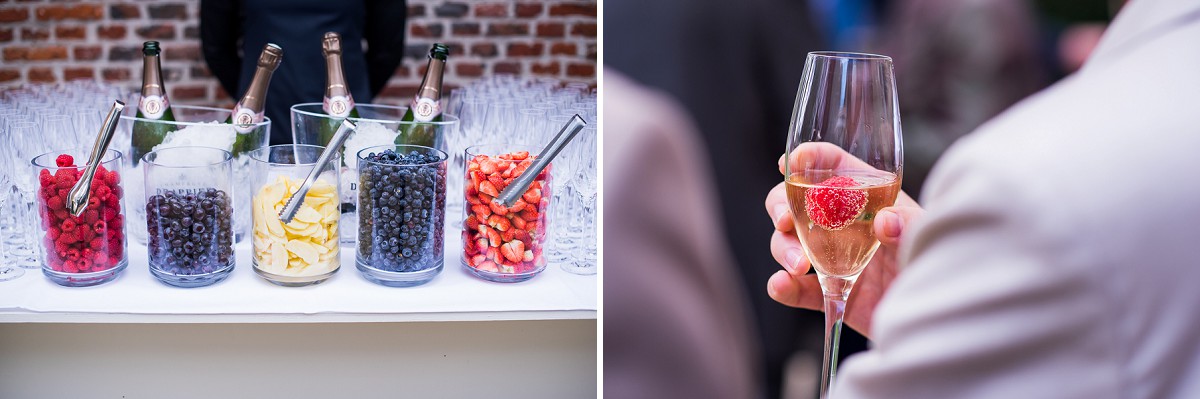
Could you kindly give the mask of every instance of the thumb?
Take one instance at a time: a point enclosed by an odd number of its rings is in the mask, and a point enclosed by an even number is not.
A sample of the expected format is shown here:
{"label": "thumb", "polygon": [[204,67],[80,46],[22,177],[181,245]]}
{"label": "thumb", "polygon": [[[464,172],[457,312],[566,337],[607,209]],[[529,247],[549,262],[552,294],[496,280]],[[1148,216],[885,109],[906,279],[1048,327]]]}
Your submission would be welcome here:
{"label": "thumb", "polygon": [[923,208],[910,206],[894,206],[885,208],[878,212],[874,220],[873,226],[875,235],[880,241],[882,245],[889,246],[897,246],[905,230],[914,222],[923,216],[925,212]]}

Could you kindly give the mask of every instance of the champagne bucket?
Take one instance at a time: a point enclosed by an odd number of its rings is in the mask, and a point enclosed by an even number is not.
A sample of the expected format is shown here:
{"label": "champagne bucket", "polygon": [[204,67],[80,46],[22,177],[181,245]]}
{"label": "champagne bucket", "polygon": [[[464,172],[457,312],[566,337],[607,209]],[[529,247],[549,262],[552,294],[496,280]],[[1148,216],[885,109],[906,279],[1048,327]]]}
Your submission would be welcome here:
{"label": "champagne bucket", "polygon": [[[356,152],[369,147],[394,144],[403,145],[417,145],[434,148],[449,154],[461,154],[468,144],[461,141],[462,134],[458,131],[459,119],[453,115],[442,114],[443,121],[428,122],[402,121],[408,107],[361,103],[354,106],[359,117],[350,117],[358,126],[356,133],[347,140],[342,151],[341,158],[343,163],[339,165],[341,210],[340,235],[342,244],[351,245],[357,241],[358,223],[357,207],[359,183]],[[291,118],[294,144],[326,146],[332,138],[342,118],[334,118],[324,112],[322,103],[302,103],[291,106]],[[461,159],[453,160],[461,166]]]}
{"label": "champagne bucket", "polygon": [[154,150],[188,146],[210,147],[228,151],[233,154],[233,229],[236,242],[240,242],[250,231],[251,217],[249,205],[251,196],[249,189],[251,179],[249,154],[255,150],[266,147],[269,140],[271,122],[269,118],[255,125],[246,133],[238,132],[233,125],[224,123],[231,113],[228,109],[196,106],[172,105],[171,109],[177,121],[163,121],[136,117],[136,107],[127,107],[120,119],[112,148],[119,149],[130,155],[124,160],[125,175],[129,180],[125,186],[128,192],[126,196],[131,219],[128,230],[139,243],[146,244],[148,240],[144,188],[144,164],[140,157]]}

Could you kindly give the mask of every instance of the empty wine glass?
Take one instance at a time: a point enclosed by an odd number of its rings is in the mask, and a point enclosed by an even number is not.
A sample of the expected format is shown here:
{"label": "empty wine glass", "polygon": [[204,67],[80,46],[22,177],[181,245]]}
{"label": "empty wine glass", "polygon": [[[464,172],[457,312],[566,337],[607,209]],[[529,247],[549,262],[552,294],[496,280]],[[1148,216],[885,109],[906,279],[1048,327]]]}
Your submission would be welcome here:
{"label": "empty wine glass", "polygon": [[820,397],[825,398],[837,368],[837,352],[846,302],[855,282],[880,245],[873,232],[873,218],[880,209],[893,205],[900,189],[902,173],[902,152],[901,132],[892,62],[889,57],[870,54],[834,52],[813,52],[808,55],[799,88],[788,136],[785,169],[787,195],[798,236],[817,275],[823,291],[826,329]]}
{"label": "empty wine glass", "polygon": [[[18,278],[25,274],[24,268],[14,267],[8,251],[5,239],[0,239],[0,281],[6,281]],[[13,163],[5,161],[0,161],[0,189],[4,190],[0,194],[0,211],[4,212],[8,212],[6,200],[8,197],[8,191],[12,183]],[[7,150],[6,140],[0,140],[0,155],[7,157],[11,155]],[[0,132],[0,136],[7,133]]]}

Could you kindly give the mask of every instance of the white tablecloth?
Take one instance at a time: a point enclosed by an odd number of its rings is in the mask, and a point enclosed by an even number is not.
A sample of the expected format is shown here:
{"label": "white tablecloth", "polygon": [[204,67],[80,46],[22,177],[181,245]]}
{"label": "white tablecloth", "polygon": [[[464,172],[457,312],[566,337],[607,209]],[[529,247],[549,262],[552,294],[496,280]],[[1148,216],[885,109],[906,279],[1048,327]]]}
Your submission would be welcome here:
{"label": "white tablecloth", "polygon": [[129,266],[117,280],[99,286],[78,288],[61,287],[51,282],[37,269],[27,269],[24,277],[0,283],[0,322],[76,321],[89,322],[170,322],[375,321],[501,320],[596,318],[597,300],[597,276],[570,275],[551,263],[541,275],[522,283],[493,283],[476,278],[463,269],[459,260],[460,237],[447,233],[445,266],[441,274],[425,285],[405,288],[384,287],[365,280],[354,266],[354,247],[342,247],[342,266],[334,277],[320,284],[304,287],[280,287],[257,276],[252,269],[249,241],[237,246],[236,268],[227,279],[212,286],[186,289],[168,286],[155,279],[148,270],[145,247],[130,241]]}

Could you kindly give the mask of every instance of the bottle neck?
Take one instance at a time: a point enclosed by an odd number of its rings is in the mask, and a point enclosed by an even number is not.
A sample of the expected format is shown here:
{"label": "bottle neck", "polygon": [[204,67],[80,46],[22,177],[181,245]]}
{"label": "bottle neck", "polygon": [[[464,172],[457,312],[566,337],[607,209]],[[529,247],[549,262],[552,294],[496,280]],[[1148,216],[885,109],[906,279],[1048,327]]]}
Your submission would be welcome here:
{"label": "bottle neck", "polygon": [[165,91],[162,78],[159,56],[144,56],[143,75],[143,82],[141,92],[142,97],[155,96],[165,97]]}
{"label": "bottle neck", "polygon": [[238,108],[247,108],[256,113],[263,112],[267,91],[273,71],[270,67],[258,66],[246,93],[238,103]]}
{"label": "bottle neck", "polygon": [[442,81],[446,61],[436,58],[431,57],[425,74],[416,96],[419,99],[429,99],[435,101],[439,101],[441,97]]}
{"label": "bottle neck", "polygon": [[327,70],[327,82],[323,105],[323,110],[329,115],[336,117],[345,117],[349,116],[354,106],[354,102],[345,82],[340,53],[330,52],[325,55]]}

